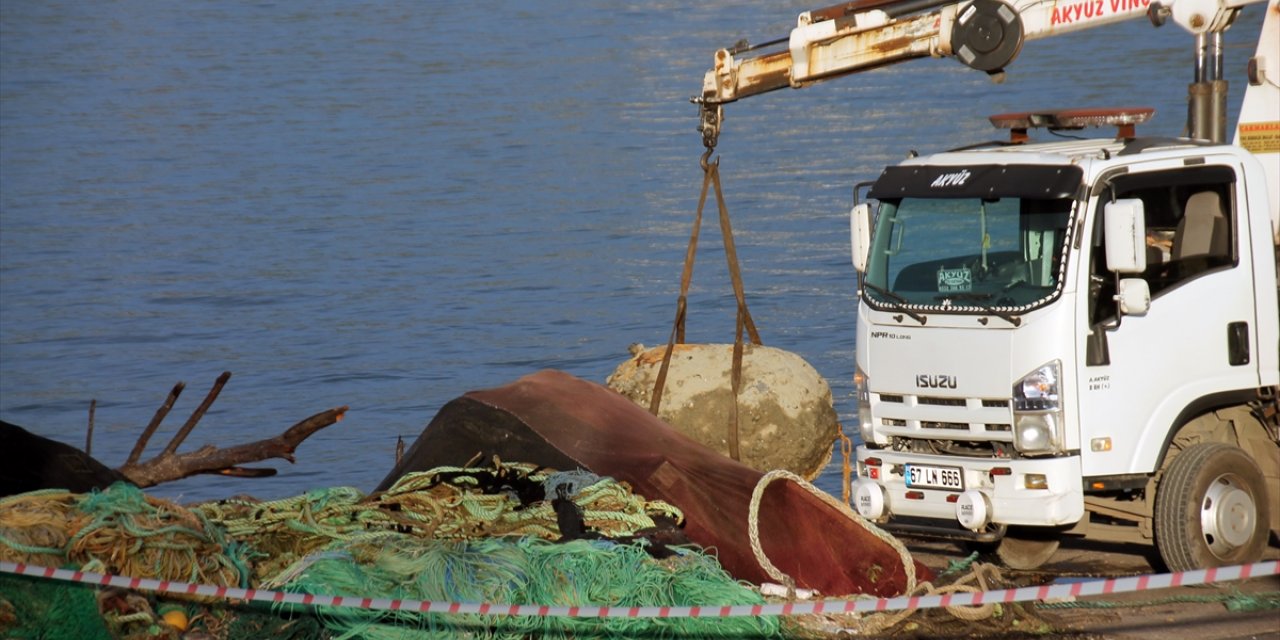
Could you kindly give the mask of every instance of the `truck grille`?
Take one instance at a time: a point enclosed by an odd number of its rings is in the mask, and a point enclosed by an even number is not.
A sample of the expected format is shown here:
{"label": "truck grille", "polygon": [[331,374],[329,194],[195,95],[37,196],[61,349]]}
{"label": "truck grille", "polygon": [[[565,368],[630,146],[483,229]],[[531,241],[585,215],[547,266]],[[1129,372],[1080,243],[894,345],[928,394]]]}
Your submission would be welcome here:
{"label": "truck grille", "polygon": [[923,421],[920,423],[922,429],[944,429],[969,431],[969,425],[965,423],[934,421]]}
{"label": "truck grille", "polygon": [[888,436],[914,439],[976,441],[1012,442],[1012,427],[1013,419],[1011,401],[1007,398],[984,398],[933,396],[902,394],[878,394],[872,393],[872,412],[880,431]]}
{"label": "truck grille", "polygon": [[951,398],[922,396],[917,396],[917,403],[922,405],[941,406],[966,406],[967,402],[965,398]]}

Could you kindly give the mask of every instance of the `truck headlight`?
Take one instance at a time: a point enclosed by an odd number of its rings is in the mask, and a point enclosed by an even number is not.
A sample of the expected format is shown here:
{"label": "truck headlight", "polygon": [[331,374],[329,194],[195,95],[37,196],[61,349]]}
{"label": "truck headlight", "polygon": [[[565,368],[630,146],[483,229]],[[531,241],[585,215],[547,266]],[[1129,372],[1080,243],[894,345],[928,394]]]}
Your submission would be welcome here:
{"label": "truck headlight", "polygon": [[1051,413],[1020,414],[1016,418],[1014,433],[1014,447],[1023,452],[1046,452],[1055,450],[1057,446],[1057,422],[1055,414]]}
{"label": "truck headlight", "polygon": [[1014,429],[1014,447],[1024,453],[1051,453],[1061,451],[1063,444],[1062,430],[1063,424],[1061,397],[1061,363],[1055,360],[1036,369],[1017,381],[1013,387]]}
{"label": "truck headlight", "polygon": [[1014,385],[1013,389],[1014,411],[1035,411],[1056,410],[1060,408],[1060,362],[1055,360],[1040,367],[1025,376]]}
{"label": "truck headlight", "polygon": [[857,404],[860,437],[864,444],[874,444],[874,438],[868,376],[855,364],[854,385]]}

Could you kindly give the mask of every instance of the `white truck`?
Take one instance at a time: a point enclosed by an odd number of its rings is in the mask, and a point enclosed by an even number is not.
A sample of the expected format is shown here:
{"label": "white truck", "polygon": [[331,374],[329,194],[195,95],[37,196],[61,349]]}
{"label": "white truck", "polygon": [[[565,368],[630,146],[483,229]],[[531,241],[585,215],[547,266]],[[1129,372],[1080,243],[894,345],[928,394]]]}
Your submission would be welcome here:
{"label": "white truck", "polygon": [[[1280,6],[1270,0],[1233,144],[1226,143],[1226,82],[1221,79],[1221,38],[1245,2],[1229,0],[1087,0],[1048,2],[865,0],[802,15],[783,52],[738,60],[749,47],[718,51],[701,96],[704,142],[714,147],[725,103],[781,87],[791,87],[921,56],[954,56],[976,69],[999,74],[1027,40],[1146,15],[1157,25],[1170,18],[1195,35],[1198,65],[1189,93],[1188,138],[1140,138],[1134,128],[1150,115],[1149,109],[1073,109],[994,115],[992,123],[1011,130],[1011,141],[910,158],[854,189],[876,202],[855,203],[851,216],[852,255],[861,279],[855,380],[861,438],[853,493],[857,512],[895,532],[988,543],[1008,566],[1033,569],[1053,555],[1063,534],[1155,545],[1170,570],[1241,564],[1260,559],[1271,534],[1280,535],[1280,318],[1277,283],[1280,261]],[[1116,125],[1116,137],[1040,143],[1029,139],[1036,128],[1066,129]]]}

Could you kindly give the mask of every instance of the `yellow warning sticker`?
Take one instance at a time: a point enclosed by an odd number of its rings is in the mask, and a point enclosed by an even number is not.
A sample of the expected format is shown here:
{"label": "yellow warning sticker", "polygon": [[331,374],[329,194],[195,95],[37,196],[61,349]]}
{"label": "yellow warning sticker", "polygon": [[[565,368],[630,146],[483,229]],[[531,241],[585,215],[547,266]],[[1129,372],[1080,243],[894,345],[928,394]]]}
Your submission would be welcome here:
{"label": "yellow warning sticker", "polygon": [[1242,147],[1253,153],[1280,153],[1280,121],[1271,121],[1269,122],[1258,122],[1240,123],[1238,130],[1240,142]]}

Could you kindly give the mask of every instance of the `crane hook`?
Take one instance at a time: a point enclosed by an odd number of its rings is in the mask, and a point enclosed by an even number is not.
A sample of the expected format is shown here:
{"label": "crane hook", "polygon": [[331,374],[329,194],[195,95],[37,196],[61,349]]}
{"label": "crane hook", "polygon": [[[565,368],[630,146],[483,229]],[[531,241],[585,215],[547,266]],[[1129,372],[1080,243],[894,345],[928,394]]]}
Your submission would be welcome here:
{"label": "crane hook", "polygon": [[[706,150],[700,160],[700,165],[704,172],[709,172],[711,167],[710,157],[713,153],[717,144],[721,121],[723,117],[722,105],[699,101],[700,107],[700,121],[698,129],[702,134],[703,143]],[[718,158],[716,162],[718,166]]]}

